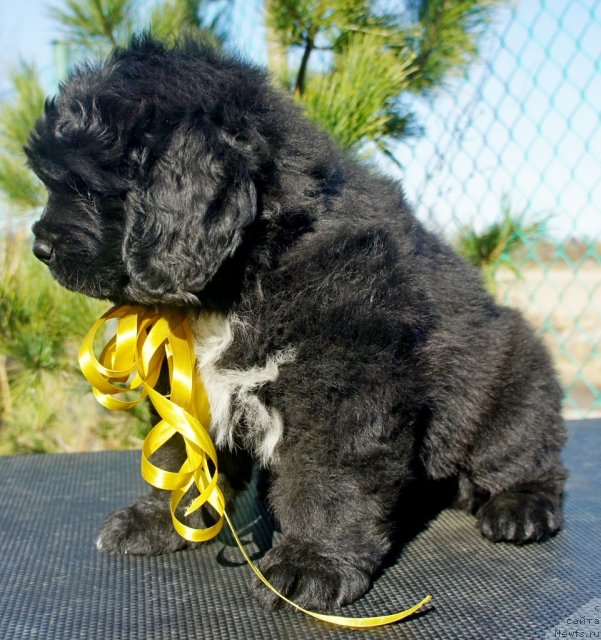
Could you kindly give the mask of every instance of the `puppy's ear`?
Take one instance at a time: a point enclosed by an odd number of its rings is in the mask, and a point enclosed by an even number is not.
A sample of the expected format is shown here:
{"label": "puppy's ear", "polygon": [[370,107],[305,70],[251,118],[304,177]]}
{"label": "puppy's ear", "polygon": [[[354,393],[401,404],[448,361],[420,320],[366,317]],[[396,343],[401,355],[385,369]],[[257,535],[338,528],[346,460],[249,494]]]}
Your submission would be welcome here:
{"label": "puppy's ear", "polygon": [[128,193],[126,203],[126,232],[124,246],[124,260],[130,280],[126,293],[133,299],[146,304],[167,302],[186,304],[198,303],[197,296],[226,260],[232,256],[242,241],[244,229],[256,218],[257,198],[248,163],[232,139],[214,125],[195,125],[180,125],[160,148],[148,148],[142,163],[140,186]]}

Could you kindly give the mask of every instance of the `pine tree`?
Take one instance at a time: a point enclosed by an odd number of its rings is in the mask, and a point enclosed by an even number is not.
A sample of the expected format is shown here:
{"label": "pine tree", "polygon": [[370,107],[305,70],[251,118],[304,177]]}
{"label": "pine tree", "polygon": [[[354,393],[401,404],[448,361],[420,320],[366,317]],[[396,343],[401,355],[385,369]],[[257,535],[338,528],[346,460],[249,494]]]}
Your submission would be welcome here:
{"label": "pine tree", "polygon": [[279,57],[270,59],[274,71],[285,85],[303,105],[308,115],[333,134],[343,146],[360,149],[371,144],[394,160],[393,142],[419,132],[419,126],[408,102],[410,95],[430,96],[462,72],[478,55],[478,45],[499,0],[406,0],[402,2],[378,2],[371,0],[266,0],[266,17],[272,44],[270,51],[275,51],[274,42],[280,45]]}

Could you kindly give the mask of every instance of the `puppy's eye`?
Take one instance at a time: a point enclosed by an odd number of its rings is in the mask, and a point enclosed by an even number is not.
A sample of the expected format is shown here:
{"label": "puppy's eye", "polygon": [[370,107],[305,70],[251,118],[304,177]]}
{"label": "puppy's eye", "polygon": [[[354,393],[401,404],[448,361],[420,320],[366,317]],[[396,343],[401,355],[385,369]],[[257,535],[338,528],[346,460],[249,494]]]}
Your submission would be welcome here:
{"label": "puppy's eye", "polygon": [[123,191],[119,194],[119,198],[123,201],[125,201],[127,197],[127,191]]}

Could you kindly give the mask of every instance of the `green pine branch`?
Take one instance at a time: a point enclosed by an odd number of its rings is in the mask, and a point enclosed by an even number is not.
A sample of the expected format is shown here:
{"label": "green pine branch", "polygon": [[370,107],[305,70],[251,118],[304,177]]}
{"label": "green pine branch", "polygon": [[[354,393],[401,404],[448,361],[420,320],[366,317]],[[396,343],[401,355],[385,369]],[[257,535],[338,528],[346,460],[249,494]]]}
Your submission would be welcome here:
{"label": "green pine branch", "polygon": [[[414,115],[407,107],[403,97],[411,93],[428,94],[463,72],[477,56],[479,43],[492,15],[492,9],[503,0],[407,0],[397,13],[375,11],[376,3],[365,0],[266,0],[266,18],[272,49],[277,51],[277,72],[294,94],[295,98],[303,103],[309,116],[318,122],[345,146],[356,147],[371,142],[386,155],[392,156],[391,142],[420,132]],[[327,52],[330,63],[312,64],[315,51]],[[283,50],[296,55],[286,57],[286,64],[282,66]],[[298,61],[295,68],[289,65],[291,58]],[[275,39],[280,49],[272,47]]]}
{"label": "green pine branch", "polygon": [[421,0],[417,11],[418,19],[404,39],[403,44],[411,47],[415,55],[415,65],[410,81],[410,87],[413,92],[420,93],[428,92],[444,85],[449,79],[462,73],[470,63],[476,59],[478,52],[478,44],[492,18],[494,8],[499,6],[500,0]]}
{"label": "green pine branch", "polygon": [[133,30],[133,23],[135,12],[136,0],[66,0],[65,8],[55,7],[50,7],[50,15],[56,22],[63,33],[64,41],[90,50],[96,53],[124,43],[130,36]]}
{"label": "green pine branch", "polygon": [[224,36],[221,24],[223,15],[217,14],[212,21],[203,21],[204,9],[210,0],[163,0],[159,2],[147,3],[140,0],[66,0],[65,8],[55,7],[50,8],[50,15],[57,23],[62,32],[62,42],[83,49],[85,53],[104,55],[115,46],[124,46],[134,32],[146,29],[151,30],[154,36],[166,42],[172,41],[183,35],[201,38],[217,44]]}
{"label": "green pine branch", "polygon": [[[308,116],[325,128],[345,147],[355,147],[368,140],[383,145],[386,137],[397,138],[405,134],[411,117],[407,114],[400,114],[397,104],[397,96],[407,88],[413,62],[410,53],[404,60],[381,47],[381,39],[373,36],[358,34],[351,37],[344,52],[336,55],[333,70],[323,74],[313,74],[308,80],[303,101]],[[377,65],[379,72],[373,73]]]}

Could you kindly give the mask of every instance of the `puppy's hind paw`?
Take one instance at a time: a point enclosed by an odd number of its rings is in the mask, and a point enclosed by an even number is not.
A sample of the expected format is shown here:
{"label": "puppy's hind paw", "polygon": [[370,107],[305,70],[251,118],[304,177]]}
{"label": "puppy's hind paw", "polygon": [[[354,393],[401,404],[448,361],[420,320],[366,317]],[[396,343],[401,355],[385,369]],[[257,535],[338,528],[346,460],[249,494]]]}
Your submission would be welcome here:
{"label": "puppy's hind paw", "polygon": [[476,515],[483,535],[494,542],[503,541],[521,544],[548,539],[560,530],[563,521],[560,498],[542,493],[514,492],[509,491],[494,496],[479,509]]}
{"label": "puppy's hind paw", "polygon": [[[325,610],[353,602],[363,595],[370,587],[370,577],[364,572],[354,567],[343,557],[336,557],[324,551],[315,543],[289,540],[283,540],[268,553],[260,564],[263,574],[276,590],[299,606],[314,610]],[[278,606],[284,602],[257,578],[253,577],[251,591],[254,597],[265,607],[270,609]]]}

